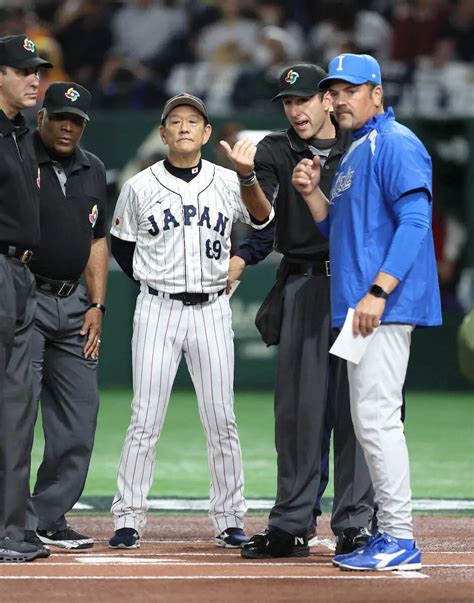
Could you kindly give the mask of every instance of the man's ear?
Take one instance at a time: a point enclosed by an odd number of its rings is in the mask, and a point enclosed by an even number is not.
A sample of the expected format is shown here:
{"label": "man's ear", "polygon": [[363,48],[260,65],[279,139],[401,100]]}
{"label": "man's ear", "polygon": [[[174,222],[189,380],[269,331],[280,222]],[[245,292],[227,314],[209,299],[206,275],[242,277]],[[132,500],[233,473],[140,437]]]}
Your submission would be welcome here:
{"label": "man's ear", "polygon": [[166,134],[165,128],[161,125],[160,126],[159,131],[162,142],[166,145],[167,145]]}

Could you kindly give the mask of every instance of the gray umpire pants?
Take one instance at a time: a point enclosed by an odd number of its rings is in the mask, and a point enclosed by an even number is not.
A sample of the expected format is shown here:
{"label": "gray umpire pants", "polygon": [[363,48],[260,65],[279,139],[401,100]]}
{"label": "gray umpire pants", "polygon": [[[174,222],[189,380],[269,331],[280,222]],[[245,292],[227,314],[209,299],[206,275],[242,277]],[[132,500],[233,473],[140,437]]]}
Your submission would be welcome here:
{"label": "gray umpire pants", "polygon": [[278,370],[275,397],[275,441],[277,453],[277,497],[269,518],[269,524],[299,536],[307,533],[320,482],[320,462],[325,412],[328,404],[333,405],[334,423],[333,433],[334,463],[334,496],[331,525],[333,531],[337,536],[344,528],[367,526],[373,514],[373,494],[369,472],[362,451],[355,436],[350,413],[350,402],[346,363],[328,353],[336,334],[330,327],[329,293],[330,279],[324,276],[289,275],[284,291],[284,311],[280,337]]}
{"label": "gray umpire pants", "polygon": [[14,540],[23,541],[26,507],[29,494],[29,481],[31,450],[33,438],[35,412],[31,396],[31,363],[30,342],[33,326],[35,307],[34,291],[35,287],[34,279],[28,268],[16,259],[0,254],[0,500],[0,538],[7,536]]}
{"label": "gray umpire pants", "polygon": [[70,297],[57,297],[39,290],[37,292],[37,309],[32,343],[34,404],[36,411],[40,400],[45,442],[43,459],[38,471],[27,513],[26,530],[43,529],[53,531],[63,530],[68,526],[64,515],[73,508],[83,490],[91,457],[96,427],[99,399],[97,377],[97,360],[84,359],[83,353],[86,337],[79,334],[89,302],[84,287],[80,285]]}

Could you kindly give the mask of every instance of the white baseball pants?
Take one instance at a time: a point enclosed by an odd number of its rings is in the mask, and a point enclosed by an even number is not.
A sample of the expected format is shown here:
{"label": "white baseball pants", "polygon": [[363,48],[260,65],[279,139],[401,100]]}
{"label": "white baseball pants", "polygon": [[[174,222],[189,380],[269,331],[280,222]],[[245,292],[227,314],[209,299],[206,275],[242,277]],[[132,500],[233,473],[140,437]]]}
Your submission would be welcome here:
{"label": "white baseball pants", "polygon": [[188,306],[177,300],[167,300],[151,294],[142,288],[136,303],[132,349],[134,397],[132,403],[132,416],[121,455],[118,472],[118,490],[111,509],[115,519],[115,530],[129,526],[142,534],[146,523],[147,497],[153,481],[156,445],[159,439],[166,414],[172,387],[183,352],[196,391],[200,416],[207,440],[208,452],[208,463],[211,479],[209,515],[213,523],[216,535],[230,527],[243,527],[243,518],[246,508],[243,492],[243,476],[241,450],[233,406],[233,387],[234,353],[229,300],[225,295],[206,303]]}
{"label": "white baseball pants", "polygon": [[379,507],[378,514],[379,531],[388,533],[397,538],[409,539],[413,538],[409,459],[401,416],[402,392],[409,358],[412,326],[403,324],[387,324],[379,327],[367,350],[358,365],[348,362],[348,370],[351,404],[351,412],[355,433],[363,450],[370,474],[375,494],[375,500]]}

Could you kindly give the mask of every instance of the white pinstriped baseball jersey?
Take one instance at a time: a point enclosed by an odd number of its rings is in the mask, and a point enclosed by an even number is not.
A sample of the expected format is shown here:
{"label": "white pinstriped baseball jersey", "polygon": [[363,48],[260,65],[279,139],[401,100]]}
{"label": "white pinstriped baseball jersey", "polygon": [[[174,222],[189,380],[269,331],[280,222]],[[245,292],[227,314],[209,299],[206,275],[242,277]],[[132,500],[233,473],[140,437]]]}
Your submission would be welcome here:
{"label": "white pinstriped baseball jersey", "polygon": [[133,266],[135,278],[154,289],[168,293],[188,292],[197,293],[213,293],[223,289],[226,284],[231,244],[230,233],[233,223],[238,220],[251,225],[255,228],[262,228],[273,218],[273,210],[267,221],[260,225],[253,224],[247,210],[240,197],[240,187],[235,172],[203,160],[200,173],[188,183],[165,170],[164,161],[158,162],[134,176],[125,183],[117,202],[111,230],[113,236],[136,243]]}

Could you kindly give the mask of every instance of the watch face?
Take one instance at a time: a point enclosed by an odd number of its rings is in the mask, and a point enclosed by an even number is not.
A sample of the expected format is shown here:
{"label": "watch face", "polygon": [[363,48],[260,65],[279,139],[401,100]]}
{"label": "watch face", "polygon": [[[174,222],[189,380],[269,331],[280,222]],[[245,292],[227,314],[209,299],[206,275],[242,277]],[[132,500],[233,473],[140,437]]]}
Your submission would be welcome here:
{"label": "watch face", "polygon": [[384,299],[388,299],[388,295],[380,286],[376,285],[372,285],[372,286],[369,291],[370,293],[376,297],[382,298]]}

